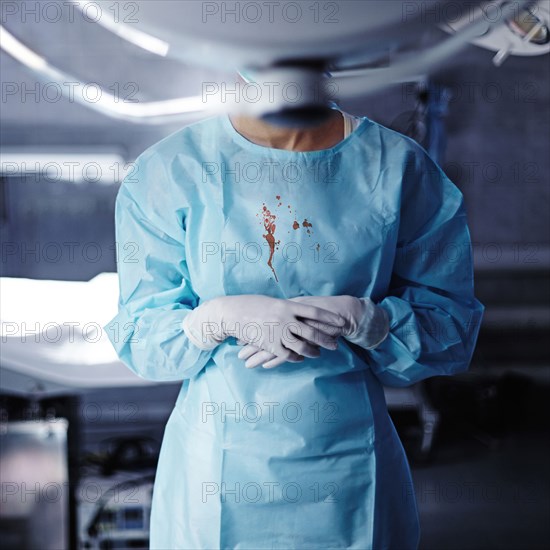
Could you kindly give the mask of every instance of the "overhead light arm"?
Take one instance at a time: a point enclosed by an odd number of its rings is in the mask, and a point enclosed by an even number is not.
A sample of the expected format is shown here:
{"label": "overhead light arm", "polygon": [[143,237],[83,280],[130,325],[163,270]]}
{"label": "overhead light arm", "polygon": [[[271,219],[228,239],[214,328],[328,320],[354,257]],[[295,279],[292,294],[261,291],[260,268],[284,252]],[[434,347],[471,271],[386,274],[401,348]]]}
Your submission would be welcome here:
{"label": "overhead light arm", "polygon": [[[499,16],[490,22],[482,16],[464,25],[448,38],[430,48],[396,56],[393,64],[386,68],[367,69],[363,71],[341,72],[331,70],[331,79],[325,78],[322,63],[316,69],[309,66],[307,60],[291,59],[288,64],[256,70],[261,83],[249,83],[244,86],[252,86],[276,84],[257,101],[247,100],[240,88],[236,94],[213,93],[212,89],[203,89],[203,94],[166,100],[139,102],[124,102],[98,85],[97,101],[92,102],[77,94],[73,99],[85,106],[112,118],[139,123],[156,124],[187,122],[190,115],[204,113],[212,114],[231,113],[261,117],[295,109],[327,106],[331,99],[339,100],[356,99],[394,84],[408,81],[435,69],[466,46],[492,30],[516,18],[519,10],[526,9],[533,4],[532,0],[524,0],[517,2],[500,4]],[[79,79],[57,68],[18,39],[4,27],[0,25],[0,44],[3,50],[43,80],[60,84],[62,92],[68,96],[69,92],[61,83],[69,81],[85,86]],[[171,49],[169,44],[137,29],[115,23],[105,17],[103,26],[130,42],[162,56],[166,55]],[[284,92],[285,84],[295,84],[302,92],[302,96],[297,103],[290,102]],[[540,29],[538,24],[526,32],[525,40],[531,40]],[[75,4],[81,7],[82,2],[74,0]],[[326,58],[327,66],[331,60]]]}

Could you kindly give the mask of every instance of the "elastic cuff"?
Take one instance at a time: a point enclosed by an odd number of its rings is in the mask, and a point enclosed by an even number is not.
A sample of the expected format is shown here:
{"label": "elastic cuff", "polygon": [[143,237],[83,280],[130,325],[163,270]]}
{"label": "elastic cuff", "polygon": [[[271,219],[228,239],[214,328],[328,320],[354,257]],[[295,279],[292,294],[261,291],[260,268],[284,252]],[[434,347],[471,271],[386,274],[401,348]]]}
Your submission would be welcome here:
{"label": "elastic cuff", "polygon": [[384,318],[385,327],[385,331],[383,337],[375,344],[365,348],[365,349],[369,350],[373,350],[380,346],[387,338],[390,332],[390,324],[389,315],[387,311],[382,307],[375,305],[378,309],[380,313]]}

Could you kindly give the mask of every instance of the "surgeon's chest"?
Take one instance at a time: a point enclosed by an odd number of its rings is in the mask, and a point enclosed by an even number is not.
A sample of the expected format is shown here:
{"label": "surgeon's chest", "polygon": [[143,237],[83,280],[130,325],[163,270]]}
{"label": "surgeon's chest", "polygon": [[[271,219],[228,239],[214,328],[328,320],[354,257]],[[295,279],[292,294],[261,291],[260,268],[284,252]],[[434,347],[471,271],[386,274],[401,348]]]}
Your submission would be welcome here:
{"label": "surgeon's chest", "polygon": [[[365,285],[377,270],[385,247],[391,246],[390,239],[395,222],[386,200],[371,192],[367,183],[357,179],[345,181],[333,177],[327,172],[303,174],[292,168],[253,181],[251,167],[248,173],[226,179],[203,189],[200,204],[188,217],[186,227],[191,268],[199,282],[199,289],[208,294],[230,294],[255,293],[286,297],[302,294],[332,294],[353,293],[357,285]],[[203,289],[200,281],[210,281],[210,287]]]}

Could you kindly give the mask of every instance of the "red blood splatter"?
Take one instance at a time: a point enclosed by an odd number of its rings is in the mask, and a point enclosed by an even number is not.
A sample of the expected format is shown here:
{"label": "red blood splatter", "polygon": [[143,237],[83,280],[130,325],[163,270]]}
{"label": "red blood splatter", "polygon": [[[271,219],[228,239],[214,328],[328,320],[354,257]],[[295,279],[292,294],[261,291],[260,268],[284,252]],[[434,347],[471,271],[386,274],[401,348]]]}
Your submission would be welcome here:
{"label": "red blood splatter", "polygon": [[280,198],[280,195],[277,195],[276,198],[278,200],[280,200],[281,196]]}
{"label": "red blood splatter", "polygon": [[273,215],[264,203],[262,211],[263,211],[264,225],[266,232],[263,236],[266,240],[269,246],[270,250],[270,255],[267,264],[271,269],[274,275],[277,282],[278,282],[278,278],[273,266],[272,263],[273,256],[275,251],[275,247],[279,245],[280,241],[276,241],[274,236],[276,228],[275,220],[277,216]]}
{"label": "red blood splatter", "polygon": [[311,235],[311,230],[308,228],[312,228],[312,224],[305,219],[302,225],[303,225],[303,227],[307,228],[307,231],[308,235]]}
{"label": "red blood splatter", "polygon": [[293,228],[295,230],[299,229],[300,228],[300,224],[296,221],[294,221]]}

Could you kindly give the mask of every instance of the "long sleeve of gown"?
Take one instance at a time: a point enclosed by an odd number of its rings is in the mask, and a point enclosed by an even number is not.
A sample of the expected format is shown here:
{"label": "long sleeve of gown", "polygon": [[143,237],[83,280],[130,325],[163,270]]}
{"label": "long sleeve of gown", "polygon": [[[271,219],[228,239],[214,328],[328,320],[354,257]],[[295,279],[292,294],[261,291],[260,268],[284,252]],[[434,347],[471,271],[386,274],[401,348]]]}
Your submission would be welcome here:
{"label": "long sleeve of gown", "polygon": [[182,321],[199,302],[192,288],[186,259],[185,238],[185,205],[177,205],[173,190],[174,183],[168,174],[165,161],[157,156],[144,153],[136,162],[134,170],[124,180],[117,195],[115,211],[119,290],[118,313],[105,328],[120,358],[128,367],[142,378],[158,381],[175,381],[193,377],[204,367],[211,357],[212,351],[202,351],[189,341],[182,328]]}
{"label": "long sleeve of gown", "polygon": [[397,247],[388,295],[378,304],[386,310],[390,318],[390,333],[384,342],[377,348],[368,352],[367,359],[373,371],[383,384],[394,386],[406,386],[435,375],[450,375],[467,370],[475,347],[484,308],[474,295],[471,242],[462,194],[421,148],[417,148],[408,156],[403,178]]}

